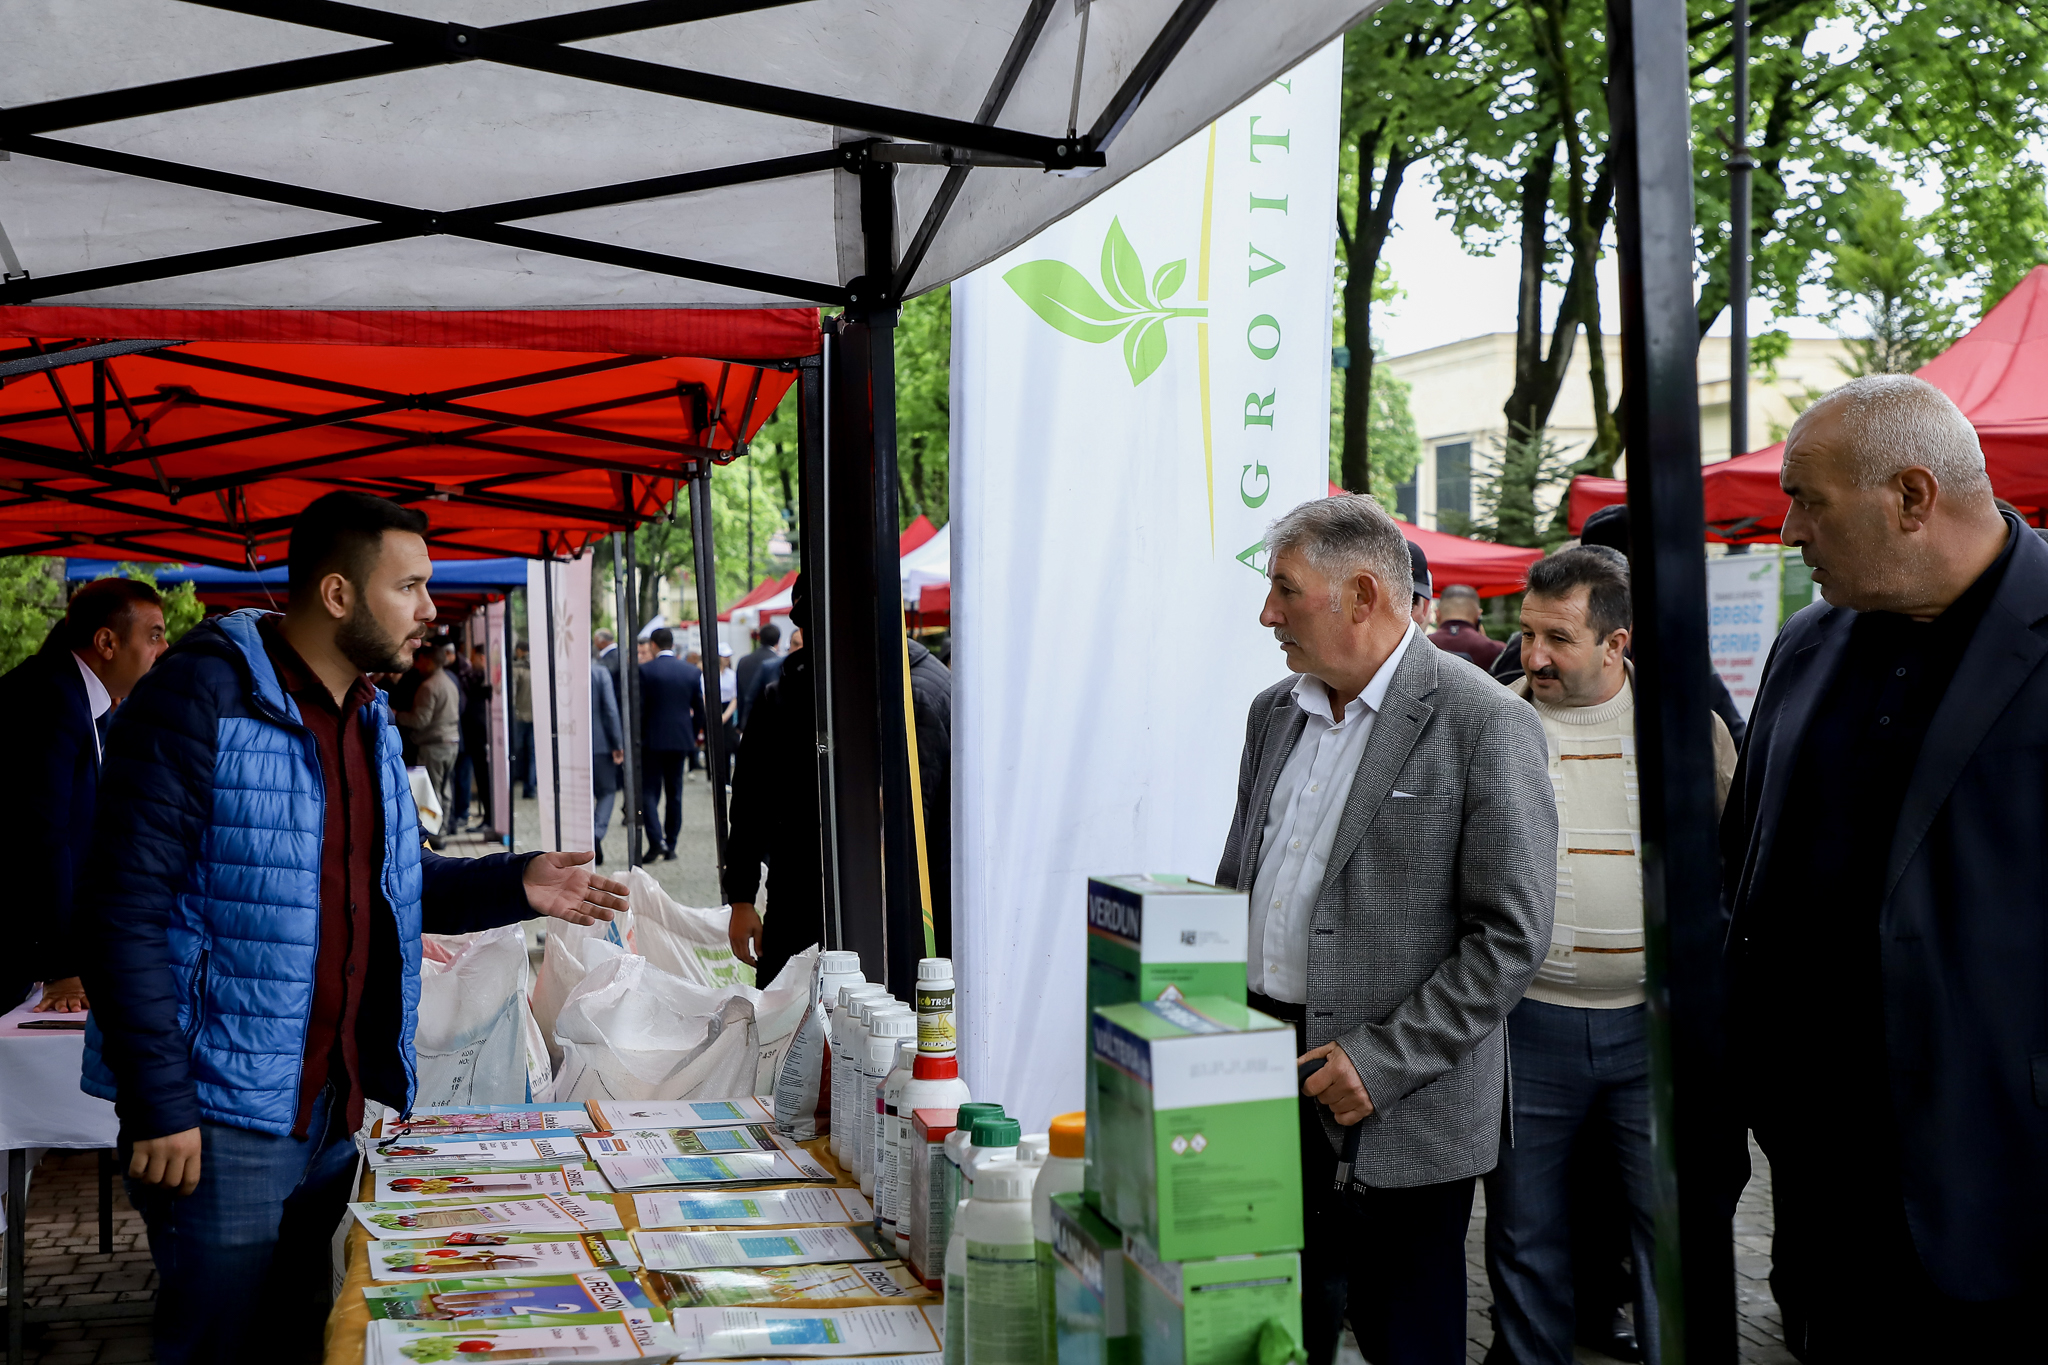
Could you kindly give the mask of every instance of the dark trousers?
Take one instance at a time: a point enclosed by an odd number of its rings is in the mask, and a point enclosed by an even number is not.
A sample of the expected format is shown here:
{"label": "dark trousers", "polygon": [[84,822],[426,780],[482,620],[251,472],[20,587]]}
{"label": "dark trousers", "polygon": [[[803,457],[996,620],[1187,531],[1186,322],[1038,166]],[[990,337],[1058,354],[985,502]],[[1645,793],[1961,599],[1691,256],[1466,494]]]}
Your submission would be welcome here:
{"label": "dark trousers", "polygon": [[[209,1123],[201,1124],[201,1179],[193,1194],[183,1199],[132,1180],[126,1182],[132,1204],[143,1214],[159,1279],[153,1330],[159,1365],[238,1365],[242,1362],[319,1362],[332,1295],[331,1240],[350,1197],[357,1154],[330,1086],[314,1104],[307,1140],[275,1136]],[[127,1166],[133,1146],[123,1143],[120,1160]]]}
{"label": "dark trousers", "polygon": [[[652,849],[672,852],[680,830],[683,771],[688,752],[680,750],[648,749],[643,752],[642,795],[642,814],[646,837]],[[665,797],[659,827],[656,819],[658,800]]]}
{"label": "dark trousers", "polygon": [[1919,1365],[1940,1361],[2048,1362],[2048,1334],[2041,1326],[2042,1303],[2048,1300],[2048,1266],[2036,1267],[2035,1290],[2018,1297],[1980,1303],[1957,1299],[1936,1288],[1913,1244],[1895,1162],[1886,1158],[1884,1140],[1869,1141],[1863,1151],[1847,1117],[1822,1132],[1760,1127],[1756,1134],[1771,1162],[1775,1221],[1771,1281],[1789,1347],[1807,1365]]}
{"label": "dark trousers", "polygon": [[609,752],[592,754],[592,776],[594,807],[594,842],[601,847],[609,827],[613,805],[622,785],[623,765],[612,761]]}
{"label": "dark trousers", "polygon": [[513,724],[512,746],[513,766],[511,780],[520,787],[525,798],[532,799],[537,796],[537,773],[534,749],[534,722],[514,719]]}
{"label": "dark trousers", "polygon": [[[1338,1161],[1319,1119],[1320,1105],[1304,1097],[1301,1102],[1300,1144],[1304,1187],[1303,1318],[1308,1365],[1331,1365],[1347,1318],[1365,1358],[1373,1365],[1462,1365],[1466,1358],[1466,1240],[1476,1179],[1404,1188],[1335,1187]],[[1253,994],[1252,1007],[1295,1024],[1298,1052],[1306,1052],[1304,1008]]]}
{"label": "dark trousers", "polygon": [[1660,1360],[1654,1279],[1653,1176],[1649,1122],[1647,1006],[1612,1009],[1571,1008],[1524,999],[1507,1020],[1512,1082],[1512,1144],[1503,1143],[1496,1169],[1487,1175],[1486,1262],[1494,1297],[1495,1341],[1487,1359],[1495,1365],[1568,1365],[1574,1358],[1573,1230],[1569,1175],[1575,1144],[1590,1140],[1619,1173],[1629,1208],[1638,1340],[1650,1365]]}

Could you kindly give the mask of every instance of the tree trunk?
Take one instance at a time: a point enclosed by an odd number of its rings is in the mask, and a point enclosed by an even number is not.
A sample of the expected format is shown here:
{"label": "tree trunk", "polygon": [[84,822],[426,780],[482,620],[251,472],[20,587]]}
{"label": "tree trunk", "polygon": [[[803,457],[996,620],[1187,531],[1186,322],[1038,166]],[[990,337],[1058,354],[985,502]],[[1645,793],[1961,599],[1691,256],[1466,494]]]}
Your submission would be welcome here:
{"label": "tree trunk", "polygon": [[1413,153],[1400,141],[1391,142],[1373,194],[1377,145],[1383,126],[1360,135],[1358,146],[1361,192],[1354,230],[1346,231],[1340,209],[1338,229],[1346,249],[1345,342],[1350,359],[1344,382],[1344,418],[1340,462],[1341,481],[1347,492],[1371,493],[1370,430],[1372,409],[1371,386],[1374,358],[1371,334],[1372,293],[1379,260],[1392,226],[1393,208]]}

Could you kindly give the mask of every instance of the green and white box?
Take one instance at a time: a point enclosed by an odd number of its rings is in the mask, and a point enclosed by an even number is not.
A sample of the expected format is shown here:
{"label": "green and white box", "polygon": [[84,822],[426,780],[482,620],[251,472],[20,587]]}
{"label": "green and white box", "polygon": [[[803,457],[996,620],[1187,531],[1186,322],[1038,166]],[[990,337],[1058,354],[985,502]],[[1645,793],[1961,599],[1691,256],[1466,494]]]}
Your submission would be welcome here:
{"label": "green and white box", "polygon": [[1131,1365],[1255,1365],[1261,1358],[1261,1338],[1281,1332],[1297,1350],[1302,1338],[1299,1252],[1172,1262],[1163,1260],[1141,1239],[1126,1235],[1124,1247],[1127,1304],[1137,1349]]}
{"label": "green and white box", "polygon": [[1133,1365],[1138,1345],[1130,1331],[1126,1309],[1126,1279],[1121,1232],[1099,1216],[1079,1194],[1059,1194],[1051,1199],[1054,1237],[1052,1275],[1054,1307],[1052,1365]]}
{"label": "green and white box", "polygon": [[1087,1002],[1089,1009],[1134,1001],[1202,995],[1245,1001],[1249,898],[1243,893],[1178,876],[1157,874],[1091,878],[1088,884],[1088,969]]}
{"label": "green and white box", "polygon": [[1291,1026],[1225,998],[1195,997],[1124,1004],[1097,1009],[1091,1019],[1094,1166],[1100,1182],[1099,1211],[1115,1226],[1150,1243],[1168,1261],[1299,1249],[1303,1227],[1294,1034]]}

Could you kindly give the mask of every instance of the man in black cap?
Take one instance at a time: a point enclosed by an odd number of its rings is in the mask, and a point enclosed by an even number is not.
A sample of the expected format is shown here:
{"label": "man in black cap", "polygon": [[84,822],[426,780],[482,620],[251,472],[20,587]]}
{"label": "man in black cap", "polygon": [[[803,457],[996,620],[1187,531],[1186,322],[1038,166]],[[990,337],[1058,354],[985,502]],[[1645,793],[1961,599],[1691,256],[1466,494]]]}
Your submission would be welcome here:
{"label": "man in black cap", "polygon": [[1410,614],[1412,621],[1426,631],[1433,597],[1432,580],[1427,556],[1421,545],[1411,540],[1408,544],[1413,582]]}

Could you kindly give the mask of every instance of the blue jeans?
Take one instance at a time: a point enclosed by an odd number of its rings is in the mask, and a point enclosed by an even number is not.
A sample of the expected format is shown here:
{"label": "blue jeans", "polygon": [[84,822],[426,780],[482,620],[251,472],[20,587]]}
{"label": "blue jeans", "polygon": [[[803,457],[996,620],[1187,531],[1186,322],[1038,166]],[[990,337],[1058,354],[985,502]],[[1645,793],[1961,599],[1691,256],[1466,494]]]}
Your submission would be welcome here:
{"label": "blue jeans", "polygon": [[1636,1290],[1635,1326],[1649,1364],[1660,1359],[1654,1279],[1652,1175],[1646,1006],[1611,1009],[1571,1008],[1524,999],[1508,1019],[1512,1102],[1512,1146],[1504,1141],[1495,1170],[1486,1176],[1486,1261],[1494,1296],[1495,1345],[1487,1360],[1522,1365],[1568,1365],[1573,1359],[1574,1316],[1568,1171],[1574,1146],[1581,1139],[1600,1142],[1603,1154],[1617,1164],[1628,1208]]}
{"label": "blue jeans", "polygon": [[[159,1280],[153,1330],[158,1365],[236,1365],[244,1359],[280,1362],[321,1361],[325,1322],[332,1302],[331,1241],[346,1210],[357,1155],[330,1085],[314,1104],[306,1139],[278,1137],[210,1123],[201,1124],[201,1181],[185,1199],[128,1179],[130,1201],[143,1215]],[[131,1151],[124,1143],[124,1167]]]}

